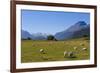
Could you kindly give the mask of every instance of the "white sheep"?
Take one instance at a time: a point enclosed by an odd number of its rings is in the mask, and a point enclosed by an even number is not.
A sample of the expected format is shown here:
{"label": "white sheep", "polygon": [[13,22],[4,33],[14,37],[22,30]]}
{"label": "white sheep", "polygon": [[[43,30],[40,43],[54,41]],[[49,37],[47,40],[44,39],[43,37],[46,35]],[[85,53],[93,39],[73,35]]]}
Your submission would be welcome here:
{"label": "white sheep", "polygon": [[40,53],[45,54],[45,53],[44,49],[40,49]]}
{"label": "white sheep", "polygon": [[74,50],[78,49],[76,48],[78,47],[74,47]]}
{"label": "white sheep", "polygon": [[67,51],[64,51],[64,57],[66,57],[67,53]]}
{"label": "white sheep", "polygon": [[68,57],[70,58],[74,58],[75,57],[75,53],[71,51],[72,52],[68,52]]}
{"label": "white sheep", "polygon": [[86,48],[82,48],[83,51],[88,49]]}

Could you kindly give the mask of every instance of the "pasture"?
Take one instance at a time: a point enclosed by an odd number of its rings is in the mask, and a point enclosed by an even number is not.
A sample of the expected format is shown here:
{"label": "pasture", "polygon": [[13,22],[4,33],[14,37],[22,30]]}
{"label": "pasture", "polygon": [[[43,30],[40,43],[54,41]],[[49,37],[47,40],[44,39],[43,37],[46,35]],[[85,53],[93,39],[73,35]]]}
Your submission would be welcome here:
{"label": "pasture", "polygon": [[[41,62],[56,61],[61,61],[76,60],[84,60],[89,59],[90,55],[90,49],[89,42],[90,44],[89,40],[88,40],[84,38],[77,38],[79,39],[75,39],[60,41],[55,41],[41,40],[37,41],[31,40],[22,40],[21,43],[22,41],[21,46],[21,61],[22,63],[35,62]],[[71,51],[76,52],[76,53],[74,58],[64,57],[64,51],[70,52]],[[40,49],[44,49],[45,53],[46,54],[42,54],[40,53]],[[86,50],[82,50],[83,47],[84,49],[84,47],[88,49]],[[77,47],[77,49],[74,49],[74,47]],[[79,45],[82,43],[84,45]]]}

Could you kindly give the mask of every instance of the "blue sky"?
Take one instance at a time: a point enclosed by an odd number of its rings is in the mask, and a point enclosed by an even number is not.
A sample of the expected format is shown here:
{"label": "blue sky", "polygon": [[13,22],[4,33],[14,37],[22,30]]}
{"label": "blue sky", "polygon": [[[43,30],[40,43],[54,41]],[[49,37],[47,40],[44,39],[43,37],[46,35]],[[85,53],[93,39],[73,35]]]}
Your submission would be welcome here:
{"label": "blue sky", "polygon": [[90,14],[88,13],[71,12],[62,12],[58,11],[60,12],[52,11],[43,11],[29,10],[21,10],[21,19],[22,29],[27,31],[32,34],[33,33],[43,33],[54,34],[61,31],[65,30],[72,25],[78,22],[79,21],[84,21],[88,24],[90,24]]}

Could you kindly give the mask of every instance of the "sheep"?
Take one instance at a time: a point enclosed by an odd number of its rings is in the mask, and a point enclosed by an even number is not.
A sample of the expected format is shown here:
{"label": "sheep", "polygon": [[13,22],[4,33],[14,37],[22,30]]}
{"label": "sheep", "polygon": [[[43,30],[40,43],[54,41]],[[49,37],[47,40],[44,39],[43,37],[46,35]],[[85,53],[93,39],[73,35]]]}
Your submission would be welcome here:
{"label": "sheep", "polygon": [[66,57],[67,53],[67,51],[64,51],[64,57]]}
{"label": "sheep", "polygon": [[76,48],[78,47],[74,47],[74,50],[78,49]]}
{"label": "sheep", "polygon": [[40,49],[40,53],[42,54],[46,54],[45,53],[44,49]]}
{"label": "sheep", "polygon": [[87,50],[87,48],[82,48],[83,51]]}
{"label": "sheep", "polygon": [[75,58],[75,52],[71,52],[73,51],[69,52],[68,53],[68,57],[71,58]]}

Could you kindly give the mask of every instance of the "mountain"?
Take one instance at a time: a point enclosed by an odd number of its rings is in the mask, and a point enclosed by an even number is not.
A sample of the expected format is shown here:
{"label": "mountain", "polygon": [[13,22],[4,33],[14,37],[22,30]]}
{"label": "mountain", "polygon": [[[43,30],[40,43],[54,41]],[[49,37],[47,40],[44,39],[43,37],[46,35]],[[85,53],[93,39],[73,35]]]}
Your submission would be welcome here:
{"label": "mountain", "polygon": [[26,39],[31,38],[32,40],[33,37],[30,33],[24,30],[21,30],[21,39]]}
{"label": "mountain", "polygon": [[35,33],[31,35],[34,36],[33,40],[46,40],[47,38],[46,34],[40,33]]}
{"label": "mountain", "polygon": [[33,40],[46,40],[47,38],[47,34],[37,33],[31,34],[27,31],[23,30],[21,30],[21,39],[28,39],[29,38]]}
{"label": "mountain", "polygon": [[80,21],[78,22],[67,29],[63,31],[59,32],[55,34],[55,38],[58,40],[63,40],[75,38],[83,37],[85,35],[89,36],[90,34],[89,35],[90,31],[90,25],[86,25],[88,24],[83,21]]}
{"label": "mountain", "polygon": [[[80,21],[75,24],[71,26],[67,29],[63,31],[57,33],[53,36],[58,40],[65,40],[74,38],[78,38],[86,36],[89,36],[90,34],[90,25],[84,22],[84,21]],[[29,38],[33,40],[46,40],[48,35],[50,34],[42,33],[35,33],[31,34],[27,31],[23,30],[21,30],[21,38],[24,39],[29,39]]]}

